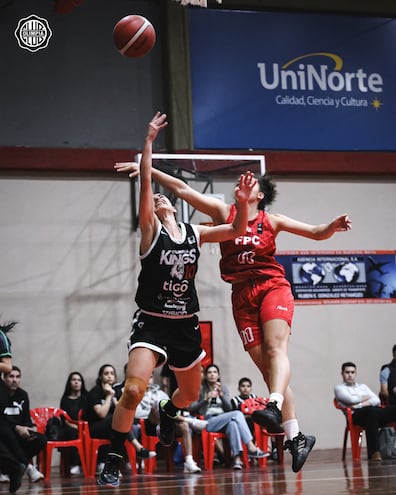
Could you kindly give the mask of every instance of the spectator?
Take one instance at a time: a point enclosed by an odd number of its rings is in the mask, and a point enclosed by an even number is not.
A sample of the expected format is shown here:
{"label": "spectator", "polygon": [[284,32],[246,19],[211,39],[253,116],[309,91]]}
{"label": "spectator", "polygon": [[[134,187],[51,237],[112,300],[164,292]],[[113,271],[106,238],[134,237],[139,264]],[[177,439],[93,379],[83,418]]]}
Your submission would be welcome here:
{"label": "spectator", "polygon": [[44,475],[32,464],[31,459],[39,454],[46,446],[47,441],[45,435],[37,432],[30,416],[30,401],[28,393],[20,387],[21,377],[21,370],[17,366],[13,365],[11,371],[4,374],[4,381],[1,381],[0,393],[1,397],[0,402],[2,406],[0,413],[1,418],[0,427],[0,438],[18,461],[26,466],[28,475],[31,482],[36,482],[44,478]]}
{"label": "spectator", "polygon": [[[91,438],[111,439],[111,426],[113,414],[117,401],[115,395],[115,391],[113,387],[116,381],[116,369],[110,364],[103,364],[99,370],[95,386],[88,392],[87,403],[87,413],[86,417],[88,422]],[[106,446],[102,446],[99,450],[98,457],[98,468],[99,472],[103,468],[106,455]]]}
{"label": "spectator", "polygon": [[336,400],[341,407],[351,407],[353,414],[353,423],[365,428],[367,441],[368,459],[375,461],[382,461],[379,449],[379,428],[386,426],[388,423],[396,421],[396,406],[392,406],[380,407],[380,399],[367,385],[356,383],[356,365],[352,362],[346,362],[342,364],[341,374],[344,382],[336,386],[334,390]]}
{"label": "spectator", "polygon": [[[22,479],[26,469],[26,465],[14,456],[4,441],[0,441],[0,482],[9,482],[9,492],[14,493],[20,488]],[[7,373],[12,371],[12,360],[11,343],[8,334],[18,322],[10,321],[0,325],[0,374]],[[8,394],[3,380],[1,378],[0,383],[0,434],[4,427],[8,427],[8,424],[3,416],[2,412],[8,403]]]}
{"label": "spectator", "polygon": [[[396,403],[396,393],[390,393],[390,390],[388,390],[388,381],[392,370],[396,370],[396,343],[392,350],[393,358],[391,362],[387,364],[384,364],[381,368],[379,380],[380,380],[380,392],[379,394],[382,404],[386,405],[390,404],[395,405]],[[390,394],[392,396],[392,401],[390,401]]]}
{"label": "spectator", "polygon": [[[252,392],[252,381],[247,377],[242,377],[238,383],[238,387],[239,395],[235,396],[231,398],[231,405],[233,410],[240,410],[243,402],[247,399],[253,398],[257,398],[256,394]],[[254,437],[254,424],[252,420],[250,415],[245,417],[247,422],[250,430]]]}
{"label": "spectator", "polygon": [[261,458],[268,455],[255,446],[252,435],[247,424],[244,416],[241,411],[236,410],[232,412],[229,392],[227,387],[220,382],[220,374],[218,366],[214,364],[209,364],[205,370],[205,377],[201,391],[199,400],[191,405],[190,410],[192,414],[198,414],[204,417],[207,422],[206,430],[209,432],[225,432],[229,440],[233,458],[233,468],[238,470],[242,469],[243,465],[241,458],[243,443],[247,446],[249,458]]}
{"label": "spectator", "polygon": [[[88,393],[86,389],[84,379],[81,373],[77,371],[73,371],[69,375],[66,382],[65,389],[60,401],[60,408],[67,412],[72,419],[77,420],[86,416],[87,404],[87,397]],[[78,451],[76,448],[72,448],[70,454],[70,461],[71,465],[70,472],[71,475],[76,475],[81,473],[81,463]],[[78,427],[76,424],[66,422],[64,431],[66,440],[76,439],[78,436]]]}
{"label": "spectator", "polygon": [[[236,396],[231,399],[231,404],[233,409],[241,409],[241,405],[244,400],[252,398],[257,398],[256,394],[252,392],[252,383],[250,378],[244,377],[239,380],[238,387],[240,394]],[[271,450],[270,459],[278,462],[278,453],[276,445],[276,442],[272,436],[271,441]],[[246,420],[253,437],[255,437],[254,430],[254,422],[251,415],[245,415]]]}

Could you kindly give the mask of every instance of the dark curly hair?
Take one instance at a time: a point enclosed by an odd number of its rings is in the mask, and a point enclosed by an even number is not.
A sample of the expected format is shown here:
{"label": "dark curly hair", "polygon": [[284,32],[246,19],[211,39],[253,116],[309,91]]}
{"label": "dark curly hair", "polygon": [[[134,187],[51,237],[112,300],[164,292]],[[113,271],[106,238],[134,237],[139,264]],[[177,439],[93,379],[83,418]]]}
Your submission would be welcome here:
{"label": "dark curly hair", "polygon": [[267,206],[271,205],[275,199],[277,195],[276,186],[271,177],[267,173],[258,179],[259,190],[264,193],[264,198],[259,202],[258,207],[259,210],[265,210]]}
{"label": "dark curly hair", "polygon": [[0,331],[5,332],[3,333],[7,333],[19,322],[13,321],[10,321],[6,322],[2,323],[4,324],[0,324]]}

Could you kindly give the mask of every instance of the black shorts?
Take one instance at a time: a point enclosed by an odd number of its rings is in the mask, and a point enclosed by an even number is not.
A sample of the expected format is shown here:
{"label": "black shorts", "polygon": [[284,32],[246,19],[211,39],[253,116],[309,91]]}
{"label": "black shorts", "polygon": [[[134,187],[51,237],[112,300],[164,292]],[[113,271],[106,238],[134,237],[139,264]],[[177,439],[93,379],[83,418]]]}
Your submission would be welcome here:
{"label": "black shorts", "polygon": [[146,314],[138,310],[135,314],[132,323],[131,333],[128,342],[128,348],[129,352],[133,349],[139,347],[146,347],[160,354],[157,362],[157,366],[163,365],[167,360],[170,369],[177,370],[185,370],[191,368],[205,357],[206,353],[201,347],[201,334],[198,317],[195,315],[189,318],[175,319],[157,317]]}

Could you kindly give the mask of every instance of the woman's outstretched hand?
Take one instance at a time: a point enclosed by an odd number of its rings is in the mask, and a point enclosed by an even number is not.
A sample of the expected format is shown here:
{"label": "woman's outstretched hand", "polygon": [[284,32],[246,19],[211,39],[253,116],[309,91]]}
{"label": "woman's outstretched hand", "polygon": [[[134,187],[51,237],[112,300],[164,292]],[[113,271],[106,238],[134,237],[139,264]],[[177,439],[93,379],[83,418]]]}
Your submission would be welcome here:
{"label": "woman's outstretched hand", "polygon": [[130,178],[133,178],[138,176],[140,172],[139,165],[137,162],[119,162],[114,165],[115,170],[118,172],[128,172]]}
{"label": "woman's outstretched hand", "polygon": [[247,202],[250,196],[251,192],[253,188],[256,184],[258,180],[254,177],[254,173],[247,171],[246,174],[241,174],[238,185],[236,186],[234,195],[237,202],[239,203],[243,202]]}
{"label": "woman's outstretched hand", "polygon": [[338,232],[351,230],[352,226],[352,222],[347,214],[343,214],[335,218],[332,222],[334,230],[334,232]]}

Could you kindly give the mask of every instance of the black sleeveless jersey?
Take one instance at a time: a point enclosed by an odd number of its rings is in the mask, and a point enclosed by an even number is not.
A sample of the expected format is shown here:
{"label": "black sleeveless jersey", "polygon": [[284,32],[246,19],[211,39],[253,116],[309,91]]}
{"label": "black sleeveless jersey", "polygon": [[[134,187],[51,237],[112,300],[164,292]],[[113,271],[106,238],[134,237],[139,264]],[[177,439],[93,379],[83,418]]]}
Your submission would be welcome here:
{"label": "black sleeveless jersey", "polygon": [[195,277],[198,267],[199,247],[196,233],[191,225],[179,222],[183,238],[179,241],[172,239],[164,226],[160,224],[157,232],[148,252],[140,256],[141,264],[141,270],[138,280],[138,287],[135,300],[140,309],[148,313],[165,317],[188,317],[200,310],[195,285]]}

